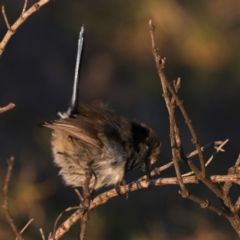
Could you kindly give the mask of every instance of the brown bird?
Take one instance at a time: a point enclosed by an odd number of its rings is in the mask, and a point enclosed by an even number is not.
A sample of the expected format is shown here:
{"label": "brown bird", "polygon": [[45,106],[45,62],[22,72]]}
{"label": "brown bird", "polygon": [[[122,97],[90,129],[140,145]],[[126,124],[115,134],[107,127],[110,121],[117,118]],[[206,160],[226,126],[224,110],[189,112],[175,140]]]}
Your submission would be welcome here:
{"label": "brown bird", "polygon": [[84,28],[82,27],[80,33],[78,45],[78,50],[72,99],[70,107],[67,112],[59,114],[61,118],[57,120],[45,122],[41,126],[53,129],[52,140],[52,150],[55,164],[61,168],[60,173],[66,185],[77,187],[85,185],[86,177],[87,164],[90,159],[92,169],[96,178],[91,178],[89,187],[96,189],[106,186],[117,185],[122,183],[124,175],[127,171],[139,168],[146,171],[149,178],[150,166],[155,163],[160,152],[160,143],[155,132],[144,124],[138,122],[134,120],[129,120],[123,117],[116,116],[113,111],[109,109],[107,105],[100,101],[96,101],[92,103],[82,103],[78,105],[77,92],[79,83],[78,76],[83,43],[83,36]]}

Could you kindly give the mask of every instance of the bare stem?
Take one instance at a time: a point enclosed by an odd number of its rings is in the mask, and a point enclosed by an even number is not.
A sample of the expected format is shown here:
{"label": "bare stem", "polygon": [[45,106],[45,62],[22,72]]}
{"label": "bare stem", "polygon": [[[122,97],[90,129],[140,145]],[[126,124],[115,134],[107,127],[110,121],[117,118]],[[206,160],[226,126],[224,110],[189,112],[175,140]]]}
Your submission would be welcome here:
{"label": "bare stem", "polygon": [[29,0],[25,0],[24,3],[23,9],[22,10],[22,14],[24,14],[25,13],[28,1]]}
{"label": "bare stem", "polygon": [[27,4],[27,0],[25,0],[22,12],[20,16],[15,22],[13,25],[10,25],[7,19],[7,17],[5,11],[4,6],[2,6],[2,12],[6,25],[8,29],[7,33],[5,35],[0,43],[0,56],[1,56],[8,42],[12,36],[16,31],[23,23],[25,20],[35,12],[39,10],[43,5],[44,5],[51,1],[49,0],[41,0],[34,4],[27,10],[26,11]]}
{"label": "bare stem", "polygon": [[46,240],[45,235],[42,229],[42,228],[39,229],[42,239],[42,240]]}
{"label": "bare stem", "polygon": [[164,68],[166,60],[166,58],[161,58],[158,52],[158,50],[155,43],[154,32],[155,28],[152,22],[152,20],[149,21],[151,39],[152,45],[152,53],[153,53],[156,65],[161,82],[164,87],[168,89],[172,96],[175,100],[177,104],[177,105],[180,109],[187,124],[189,129],[192,136],[192,141],[198,151],[199,158],[201,166],[201,173],[204,178],[205,178],[206,174],[206,172],[203,155],[201,151],[201,147],[200,145],[194,129],[186,111],[184,107],[183,106],[182,102],[178,97],[175,91],[172,87],[167,80],[167,79],[164,72]]}
{"label": "bare stem", "polygon": [[[138,190],[155,186],[172,185],[179,185],[178,178],[174,177],[172,178],[161,178],[154,180],[147,181],[143,180],[130,183],[124,186],[120,186],[120,190],[122,194],[126,194],[130,192],[136,191]],[[66,233],[70,228],[73,224],[74,225],[80,218],[81,220],[85,212],[83,208],[79,208],[76,212],[71,215],[55,232],[55,238],[51,238],[48,240],[55,240],[60,239],[62,235]],[[89,209],[90,211],[100,205],[104,204],[110,199],[114,197],[118,197],[119,195],[115,188],[99,195],[92,200]],[[216,183],[230,181],[234,182],[236,184],[240,185],[240,181],[239,177],[236,173],[235,175],[215,175],[210,177],[211,181]],[[182,178],[184,184],[198,184],[199,182],[195,175]],[[214,212],[220,213],[220,211],[222,215],[230,217],[229,212],[225,211],[219,208],[215,208],[219,209]],[[213,208],[211,207],[208,207],[209,209],[214,211]],[[191,199],[191,195],[186,196]],[[202,200],[205,201],[207,200]],[[209,205],[210,206],[214,205]]]}
{"label": "bare stem", "polygon": [[9,110],[15,107],[15,104],[13,103],[9,103],[7,106],[0,108],[0,114]]}
{"label": "bare stem", "polygon": [[3,210],[4,210],[7,221],[12,229],[12,230],[15,234],[17,238],[17,239],[21,240],[25,240],[22,237],[20,232],[18,231],[13,219],[10,214],[10,212],[8,206],[8,188],[11,176],[13,166],[14,162],[14,157],[10,157],[10,159],[8,161],[8,166],[7,173],[4,184],[3,191]]}

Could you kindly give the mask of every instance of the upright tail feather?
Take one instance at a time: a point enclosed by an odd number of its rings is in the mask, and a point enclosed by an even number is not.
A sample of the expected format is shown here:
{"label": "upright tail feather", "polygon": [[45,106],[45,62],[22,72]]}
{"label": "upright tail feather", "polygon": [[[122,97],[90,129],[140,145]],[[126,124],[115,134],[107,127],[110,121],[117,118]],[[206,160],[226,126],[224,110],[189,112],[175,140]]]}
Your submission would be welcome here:
{"label": "upright tail feather", "polygon": [[68,115],[70,115],[76,113],[78,105],[78,97],[79,79],[79,75],[80,70],[79,70],[81,66],[81,58],[83,46],[84,39],[83,34],[84,36],[84,24],[81,28],[79,35],[78,43],[78,47],[77,54],[75,70],[74,78],[73,91],[70,106],[68,111]]}

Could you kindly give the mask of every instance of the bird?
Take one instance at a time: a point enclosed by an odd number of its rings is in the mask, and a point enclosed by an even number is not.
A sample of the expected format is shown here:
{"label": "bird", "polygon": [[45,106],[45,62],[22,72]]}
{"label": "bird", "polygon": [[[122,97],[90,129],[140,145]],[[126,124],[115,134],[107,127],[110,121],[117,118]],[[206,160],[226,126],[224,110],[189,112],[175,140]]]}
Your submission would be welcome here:
{"label": "bird", "polygon": [[123,184],[126,172],[136,169],[141,169],[147,173],[148,179],[150,178],[150,171],[151,165],[155,163],[160,153],[161,144],[155,131],[146,125],[135,120],[130,120],[124,117],[116,115],[109,105],[99,100],[88,103],[79,103],[78,98],[79,74],[79,69],[83,46],[84,35],[84,26],[82,26],[79,36],[77,57],[75,71],[73,91],[69,109],[63,113],[59,113],[60,118],[56,120],[48,121],[41,124],[42,127],[53,129],[51,143],[54,162],[60,169],[59,173],[62,177],[65,185],[75,187],[83,187],[86,180],[86,172],[88,169],[88,163],[91,162],[91,168],[94,173],[89,182],[89,188],[96,190],[103,187],[112,186],[118,186]]}

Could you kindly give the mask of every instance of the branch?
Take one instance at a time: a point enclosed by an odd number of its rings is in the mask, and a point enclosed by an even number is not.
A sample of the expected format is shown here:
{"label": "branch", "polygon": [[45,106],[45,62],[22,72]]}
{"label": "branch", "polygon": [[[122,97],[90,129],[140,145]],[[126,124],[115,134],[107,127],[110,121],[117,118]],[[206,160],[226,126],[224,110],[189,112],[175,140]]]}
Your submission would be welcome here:
{"label": "branch", "polygon": [[53,231],[51,236],[53,240],[57,239],[56,238],[56,231],[58,223],[60,219],[63,215],[63,214],[68,212],[71,211],[81,208],[78,206],[73,206],[75,207],[70,207],[66,209],[58,215],[58,216],[55,221]]}
{"label": "branch", "polygon": [[[20,234],[22,234],[34,220],[33,218],[29,220],[25,226],[24,226],[20,232]],[[18,240],[18,238],[15,239]]]}
{"label": "branch", "polygon": [[0,114],[9,110],[15,107],[15,104],[13,103],[9,103],[7,106],[0,108]]}
{"label": "branch", "polygon": [[[202,147],[201,146],[201,151],[204,151],[210,147],[212,147],[217,150],[216,151],[211,157],[213,159],[217,152],[224,152],[226,151],[222,148],[228,141],[228,139],[224,140],[226,141],[217,141],[211,142]],[[171,167],[174,163],[172,161],[160,167],[157,167],[153,169],[150,173],[151,178],[152,177],[158,175],[160,175],[161,172]],[[194,156],[198,154],[197,150],[195,150],[190,153],[187,154],[187,158],[193,157]],[[148,179],[147,178],[147,176],[144,176],[137,180],[139,180],[139,181]],[[183,174],[182,176],[192,175],[193,172],[189,172],[191,173]],[[206,166],[208,166],[210,158],[205,165]]]}
{"label": "branch", "polygon": [[24,14],[25,13],[28,1],[29,0],[25,0],[24,5],[22,10],[22,14]]}
{"label": "branch", "polygon": [[202,181],[205,185],[221,199],[223,199],[223,192],[221,188],[213,183],[207,178],[206,179],[206,174],[204,160],[202,151],[194,129],[184,107],[183,106],[182,102],[178,97],[176,93],[172,87],[167,80],[163,69],[165,64],[166,58],[161,58],[155,45],[154,32],[155,26],[154,28],[153,24],[151,20],[149,22],[151,39],[152,43],[152,50],[154,57],[159,76],[161,80],[165,85],[174,98],[177,104],[180,109],[189,129],[192,136],[192,141],[195,145],[198,152],[199,158],[201,165],[201,171],[197,168],[189,158],[184,157],[182,153],[182,156],[190,168],[196,175],[198,179]]}
{"label": "branch", "polygon": [[[184,185],[183,182],[182,178],[178,161],[180,158],[179,150],[181,146],[181,140],[179,134],[179,130],[177,127],[174,114],[175,108],[175,102],[174,98],[170,99],[165,81],[164,82],[163,77],[159,77],[162,85],[163,91],[163,96],[166,103],[167,109],[169,114],[170,128],[170,136],[172,152],[173,162],[175,169],[176,174],[178,179],[182,194],[185,196],[189,195],[188,194],[187,190]],[[160,74],[163,69],[165,64],[166,58],[161,59],[159,55],[155,54],[157,53],[157,48],[156,48],[154,39],[153,34],[154,27],[151,23],[151,20],[150,22],[150,31],[152,42],[152,51],[155,58],[156,64],[159,74]],[[180,79],[178,79],[175,86],[175,90],[179,91],[178,90],[180,86]]]}
{"label": "branch", "polygon": [[42,229],[42,228],[39,229],[42,239],[42,240],[46,240],[45,235]]}
{"label": "branch", "polygon": [[204,158],[202,153],[200,144],[194,129],[186,111],[184,107],[183,106],[182,102],[178,97],[175,91],[169,83],[165,75],[164,70],[166,59],[167,58],[161,58],[158,52],[158,49],[155,44],[154,32],[155,28],[152,22],[152,20],[149,21],[151,39],[152,45],[152,53],[153,53],[156,65],[161,82],[164,84],[163,89],[165,85],[166,87],[172,95],[177,104],[177,105],[180,109],[192,136],[192,141],[198,151],[199,158],[201,166],[201,172],[204,179],[206,175],[204,162]]}
{"label": "branch", "polygon": [[9,23],[8,19],[6,15],[4,5],[2,7],[2,14],[6,25],[8,30],[11,31],[11,27]]}
{"label": "branch", "polygon": [[8,188],[11,176],[11,174],[13,166],[14,161],[14,157],[10,157],[10,159],[8,161],[8,168],[3,189],[3,202],[4,202],[3,206],[3,210],[4,210],[7,221],[15,234],[18,240],[24,240],[21,235],[21,234],[17,229],[12,217],[11,218],[10,212],[8,206]]}
{"label": "branch", "polygon": [[[178,179],[175,177],[170,178],[160,178],[155,180],[145,181],[146,180],[132,182],[127,185],[119,187],[122,194],[124,194],[146,188],[167,185],[179,185]],[[55,234],[55,238],[51,238],[48,240],[56,240],[58,239],[69,230],[71,226],[75,224],[78,220],[82,218],[84,213],[84,209],[80,208],[74,213],[56,230]],[[90,205],[89,210],[93,209],[100,205],[104,204],[110,199],[114,197],[118,197],[119,195],[115,188],[110,190],[99,195],[93,199]],[[215,175],[210,177],[212,181],[217,183],[230,181],[236,184],[240,185],[240,176],[236,174],[232,175]],[[228,211],[218,208],[214,206],[209,203],[206,207],[214,211],[219,214],[229,217],[231,216]],[[195,175],[182,178],[184,184],[198,184],[199,182]],[[198,199],[199,202],[200,200],[203,208],[206,200]],[[191,197],[193,197],[189,195]]]}
{"label": "branch", "polygon": [[79,240],[84,240],[86,231],[87,223],[89,220],[89,209],[91,202],[91,197],[92,191],[90,191],[90,187],[89,187],[92,176],[96,177],[95,178],[95,181],[92,190],[95,188],[97,181],[96,175],[95,175],[91,165],[92,165],[93,162],[92,162],[87,153],[86,151],[85,154],[88,160],[86,163],[85,178],[86,178],[85,181],[83,188],[83,192],[84,198],[80,205],[80,208],[82,208],[84,212],[81,223],[81,227],[79,236]]}
{"label": "branch", "polygon": [[[222,210],[229,214],[223,214],[230,222],[235,230],[240,237],[240,220],[236,209],[228,195],[227,195],[231,186],[229,182],[225,183],[225,190],[218,184],[214,184],[209,177],[206,176],[206,171],[204,158],[202,153],[200,144],[192,124],[184,107],[175,90],[167,80],[164,72],[164,68],[166,60],[166,58],[161,58],[159,54],[155,44],[154,32],[155,26],[154,28],[153,24],[151,20],[149,22],[151,39],[152,45],[152,51],[155,61],[158,72],[163,88],[167,88],[180,110],[187,124],[189,129],[192,136],[192,141],[196,148],[198,152],[199,159],[201,167],[200,171],[193,162],[183,154],[183,151],[181,151],[181,159],[184,160],[199,180],[200,180],[221,200],[223,205],[223,209]],[[203,204],[202,200],[194,196],[188,195],[183,191],[182,196],[190,199],[197,202],[201,205]],[[175,123],[172,116],[171,117],[172,112],[169,112],[170,118],[170,125]],[[178,128],[175,132],[175,141],[178,137]],[[206,207],[210,206],[207,200],[205,203]],[[179,175],[179,174],[176,170],[176,174]],[[230,170],[229,174],[233,173]],[[209,209],[214,210],[213,207]],[[170,131],[170,135],[172,134]]]}
{"label": "branch", "polygon": [[2,6],[2,12],[6,25],[8,29],[7,33],[5,35],[0,43],[0,56],[1,56],[8,42],[12,36],[16,31],[23,23],[25,20],[35,12],[40,9],[43,5],[44,5],[51,1],[49,0],[41,0],[34,4],[26,11],[27,1],[28,0],[25,0],[22,12],[20,16],[15,22],[13,25],[10,25],[9,23],[6,15],[4,6]]}
{"label": "branch", "polygon": [[[222,148],[229,140],[230,139],[226,139],[224,142],[220,141],[216,141],[215,143],[219,144],[219,146],[215,144],[214,143],[214,147],[216,150],[205,164],[205,168],[206,167],[210,164],[214,157],[218,152],[222,152],[226,151]],[[194,173],[192,170],[191,172],[181,175],[184,176],[188,176],[194,174]],[[188,159],[188,154],[187,157]]]}

